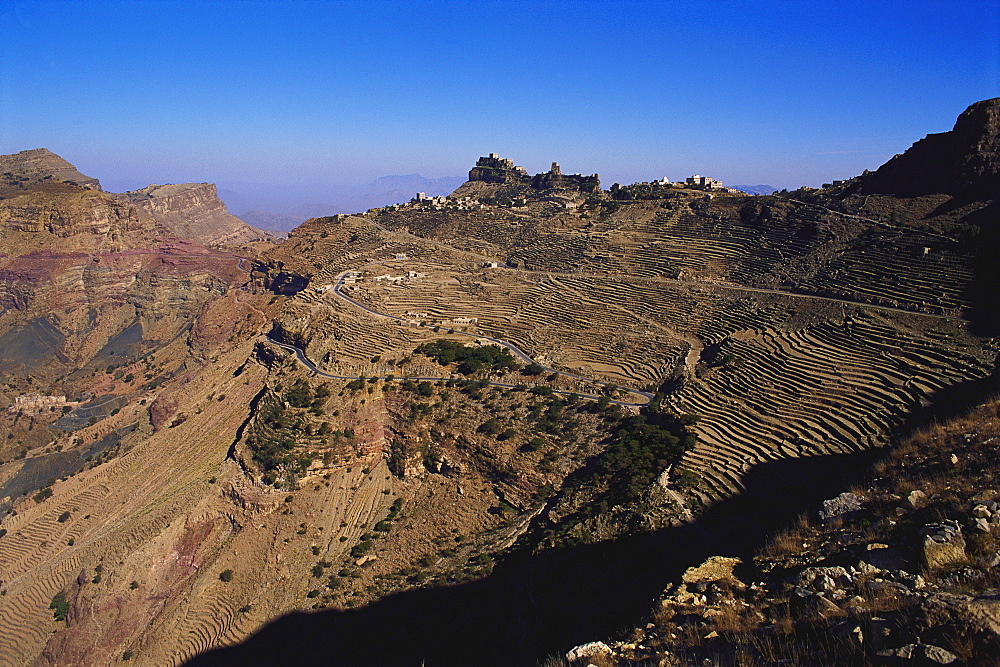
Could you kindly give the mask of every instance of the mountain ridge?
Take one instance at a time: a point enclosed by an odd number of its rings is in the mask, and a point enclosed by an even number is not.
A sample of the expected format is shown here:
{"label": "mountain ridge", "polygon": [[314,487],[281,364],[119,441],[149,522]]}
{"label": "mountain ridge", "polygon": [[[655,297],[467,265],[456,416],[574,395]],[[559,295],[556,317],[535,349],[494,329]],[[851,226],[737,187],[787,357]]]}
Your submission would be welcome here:
{"label": "mountain ridge", "polygon": [[894,157],[875,171],[864,174],[857,180],[857,191],[861,194],[883,193],[909,197],[939,193],[973,198],[978,197],[993,198],[1000,189],[1000,97],[973,103],[959,116],[952,130],[943,133],[931,134],[913,144],[907,151]]}

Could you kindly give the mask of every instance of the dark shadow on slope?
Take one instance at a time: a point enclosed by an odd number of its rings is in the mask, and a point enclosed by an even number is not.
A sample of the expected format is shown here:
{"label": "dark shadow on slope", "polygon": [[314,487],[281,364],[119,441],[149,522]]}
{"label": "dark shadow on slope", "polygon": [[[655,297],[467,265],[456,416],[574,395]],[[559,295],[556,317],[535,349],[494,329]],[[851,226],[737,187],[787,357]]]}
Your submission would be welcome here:
{"label": "dark shadow on slope", "polygon": [[983,336],[993,336],[1000,335],[1000,259],[1000,200],[994,200],[985,207],[965,217],[963,221],[966,225],[976,225],[980,230],[973,242],[976,254],[973,267],[973,278],[968,287],[965,295],[972,307],[965,315],[971,321],[973,333]]}
{"label": "dark shadow on slope", "polygon": [[66,338],[47,318],[37,318],[15,326],[0,336],[0,370],[10,373],[28,374],[32,372],[35,368],[48,362],[55,356],[62,362],[67,361],[61,352]]}
{"label": "dark shadow on slope", "polygon": [[997,361],[994,361],[994,370],[989,376],[965,381],[939,389],[930,396],[932,403],[926,408],[915,410],[908,414],[904,422],[895,429],[895,435],[900,439],[910,436],[917,430],[937,422],[943,422],[963,415],[973,406],[978,405],[1000,392],[1000,369],[996,368]]}
{"label": "dark shadow on slope", "polygon": [[560,653],[577,644],[600,639],[642,622],[657,595],[687,568],[717,554],[747,557],[806,507],[812,509],[866,471],[878,452],[779,461],[756,466],[746,475],[746,493],[715,505],[695,524],[601,543],[508,558],[488,579],[465,585],[400,593],[362,609],[341,612],[295,613],[271,623],[243,644],[210,652],[188,662],[191,667],[222,665],[427,665],[535,665],[547,655]]}
{"label": "dark shadow on slope", "polygon": [[[0,485],[0,515],[10,509],[20,496],[32,494],[41,489],[54,483],[57,479],[75,474],[83,470],[91,459],[98,456],[107,450],[118,446],[123,436],[135,428],[135,423],[109,433],[88,447],[84,446],[71,450],[42,455],[24,460],[17,472],[12,475]],[[17,465],[16,461],[8,466]]]}
{"label": "dark shadow on slope", "polygon": [[109,339],[106,343],[91,359],[88,363],[88,367],[100,369],[110,364],[117,366],[125,365],[133,361],[154,346],[152,342],[144,339],[142,326],[139,321],[135,321],[119,333]]}

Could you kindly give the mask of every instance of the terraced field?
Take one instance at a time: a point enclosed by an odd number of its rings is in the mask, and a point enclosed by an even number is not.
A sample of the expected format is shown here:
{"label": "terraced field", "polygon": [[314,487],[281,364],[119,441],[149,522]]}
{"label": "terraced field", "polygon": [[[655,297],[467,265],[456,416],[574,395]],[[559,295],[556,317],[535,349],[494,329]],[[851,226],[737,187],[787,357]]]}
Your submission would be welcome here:
{"label": "terraced field", "polygon": [[723,196],[710,201],[691,194],[661,201],[619,202],[613,214],[597,215],[514,210],[469,214],[456,221],[439,214],[412,212],[405,218],[398,213],[375,213],[374,220],[389,227],[404,220],[421,235],[464,247],[464,238],[488,240],[494,247],[490,254],[501,254],[521,268],[554,272],[676,278],[734,284],[813,294],[925,312],[955,314],[968,304],[962,294],[971,277],[970,249],[942,235],[914,229],[871,224],[860,218],[802,202],[769,199],[769,213],[759,218],[743,215],[748,198]]}
{"label": "terraced field", "polygon": [[[907,413],[934,399],[934,391],[990,374],[994,357],[989,343],[966,332],[966,323],[957,317],[970,276],[968,258],[958,244],[936,235],[870,224],[809,205],[784,204],[783,223],[744,224],[696,206],[632,204],[641,214],[619,212],[580,235],[523,233],[533,244],[513,253],[522,265],[547,267],[548,271],[488,269],[455,255],[429,260],[426,253],[444,248],[440,237],[422,254],[412,246],[422,241],[404,233],[383,234],[378,254],[394,253],[406,242],[410,257],[404,268],[429,275],[394,287],[362,283],[350,295],[372,309],[399,317],[418,312],[427,323],[447,328],[453,318],[477,318],[477,323],[460,327],[512,342],[545,364],[618,384],[655,389],[668,381],[667,403],[678,412],[697,416],[698,445],[679,466],[699,474],[703,481],[694,493],[707,503],[741,490],[740,476],[755,463],[781,457],[818,455],[881,446]],[[337,355],[398,353],[423,337],[396,323],[367,319],[349,305],[303,295],[302,299],[335,311],[348,336],[310,349],[316,359],[331,342]],[[503,236],[475,217],[462,226],[476,238],[499,243]],[[614,224],[623,215],[630,221],[625,229]],[[352,261],[376,260],[371,252]]]}

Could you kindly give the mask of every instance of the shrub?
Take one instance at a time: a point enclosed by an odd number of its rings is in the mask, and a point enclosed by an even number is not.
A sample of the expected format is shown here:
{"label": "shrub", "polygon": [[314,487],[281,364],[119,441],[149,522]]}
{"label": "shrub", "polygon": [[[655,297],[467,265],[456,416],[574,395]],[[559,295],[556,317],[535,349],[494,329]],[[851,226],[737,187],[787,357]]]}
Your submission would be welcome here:
{"label": "shrub", "polygon": [[488,434],[495,434],[501,431],[500,421],[496,418],[491,418],[479,426],[477,430],[481,433]]}
{"label": "shrub", "polygon": [[40,503],[49,498],[53,495],[52,489],[49,487],[45,487],[38,492],[33,496],[33,500],[37,503]]}
{"label": "shrub", "polygon": [[538,437],[533,437],[528,442],[521,446],[520,450],[527,453],[533,452],[538,450],[544,446],[545,442],[542,438]]}
{"label": "shrub", "polygon": [[224,582],[228,582],[232,581],[234,573],[232,569],[227,569],[220,572],[219,579]]}
{"label": "shrub", "polygon": [[447,365],[453,363],[459,363],[458,371],[467,374],[473,373],[488,365],[494,369],[509,368],[516,365],[516,360],[509,351],[496,345],[489,345],[477,347],[468,347],[459,342],[441,339],[437,341],[423,344],[417,347],[415,351],[435,360],[441,365]]}
{"label": "shrub", "polygon": [[299,378],[288,390],[283,397],[291,406],[299,408],[306,408],[310,406],[313,400],[313,394],[307,382]]}
{"label": "shrub", "polygon": [[70,519],[71,515],[72,514],[68,511],[64,511],[57,519],[58,522],[63,523]]}
{"label": "shrub", "polygon": [[354,558],[360,558],[369,552],[374,547],[373,542],[369,539],[365,539],[357,543],[351,550],[350,555]]}

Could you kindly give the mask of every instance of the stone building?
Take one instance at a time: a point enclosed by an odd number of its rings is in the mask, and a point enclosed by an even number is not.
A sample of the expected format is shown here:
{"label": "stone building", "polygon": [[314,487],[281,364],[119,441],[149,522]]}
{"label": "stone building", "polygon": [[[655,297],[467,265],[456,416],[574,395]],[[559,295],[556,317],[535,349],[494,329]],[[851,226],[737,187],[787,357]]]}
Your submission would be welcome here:
{"label": "stone building", "polygon": [[706,189],[716,189],[724,187],[722,181],[705,176],[697,175],[686,178],[686,185]]}

